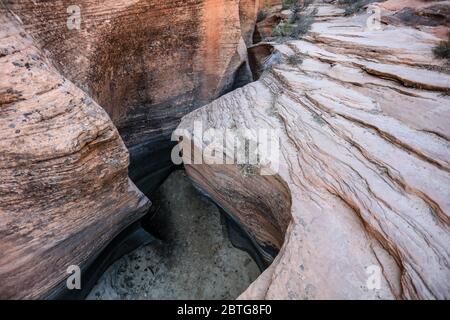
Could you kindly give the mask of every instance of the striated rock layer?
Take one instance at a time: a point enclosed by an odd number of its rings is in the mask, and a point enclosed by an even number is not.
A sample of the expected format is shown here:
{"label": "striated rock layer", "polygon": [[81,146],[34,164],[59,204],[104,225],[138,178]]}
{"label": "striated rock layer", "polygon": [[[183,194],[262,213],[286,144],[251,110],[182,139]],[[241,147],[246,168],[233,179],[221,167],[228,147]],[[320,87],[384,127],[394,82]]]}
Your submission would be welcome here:
{"label": "striated rock layer", "polygon": [[15,17],[0,6],[0,226],[0,298],[42,298],[59,286],[67,277],[67,268],[71,265],[77,265],[83,268],[121,231],[144,214],[150,205],[149,201],[128,178],[128,153],[117,130],[104,110],[85,93],[64,77],[49,63],[46,57],[25,32]]}
{"label": "striated rock layer", "polygon": [[259,2],[255,0],[182,0],[160,1],[155,0],[51,1],[5,0],[0,3],[0,182],[0,284],[0,298],[41,298],[54,290],[67,276],[66,270],[69,265],[85,266],[124,228],[141,217],[149,206],[149,201],[128,178],[129,157],[125,145],[130,149],[132,163],[130,175],[143,191],[151,191],[158,182],[154,174],[164,175],[166,168],[171,166],[169,147],[170,134],[183,115],[232,89],[236,81],[252,81],[247,62],[246,43],[250,45]]}
{"label": "striated rock layer", "polygon": [[75,3],[69,0],[53,1],[6,0],[4,5],[23,22],[24,29],[32,36],[62,74],[86,92],[108,112],[130,151],[133,160],[131,174],[134,181],[145,190],[151,183],[149,175],[170,165],[169,153],[161,150],[169,147],[170,135],[183,115],[211,101],[232,88],[239,69],[246,70],[246,43],[250,45],[259,0],[195,0],[191,1],[179,0],[164,1],[150,0],[111,0],[105,1],[83,0],[75,2],[79,9],[80,28],[68,29],[67,23],[77,22],[70,17],[77,17],[69,7]]}
{"label": "striated rock layer", "polygon": [[[344,17],[343,10],[322,3],[316,21],[304,39],[275,45],[275,54],[279,55],[281,62],[264,73],[258,81],[239,89],[184,117],[179,127],[184,147],[193,143],[194,154],[203,150],[209,143],[192,137],[195,122],[201,121],[204,130],[271,129],[278,133],[280,144],[279,169],[274,162],[249,170],[247,165],[219,164],[189,164],[190,155],[183,153],[186,169],[194,183],[243,224],[261,246],[279,249],[279,253],[271,266],[242,294],[241,298],[296,299],[450,299],[450,201],[450,127],[450,76],[443,62],[433,58],[432,49],[440,40],[434,26],[407,26],[395,18],[395,25],[384,24],[381,31],[367,28],[368,13]],[[383,21],[399,12],[385,4],[381,9]],[[259,175],[259,169],[273,169],[274,175]],[[234,158],[230,149],[223,149],[225,158]],[[379,286],[373,280],[377,275],[381,276]]]}

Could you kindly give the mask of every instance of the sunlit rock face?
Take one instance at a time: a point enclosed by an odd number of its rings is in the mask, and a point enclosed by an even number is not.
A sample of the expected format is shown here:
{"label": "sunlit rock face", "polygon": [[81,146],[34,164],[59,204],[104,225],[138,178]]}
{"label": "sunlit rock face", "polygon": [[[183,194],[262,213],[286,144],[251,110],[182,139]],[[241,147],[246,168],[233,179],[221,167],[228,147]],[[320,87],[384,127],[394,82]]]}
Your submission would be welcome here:
{"label": "sunlit rock face", "polygon": [[50,64],[45,55],[26,34],[17,18],[2,7],[0,11],[0,239],[0,298],[43,298],[65,282],[68,266],[75,265],[83,268],[121,231],[144,214],[149,207],[149,201],[128,178],[128,153],[118,132],[105,111],[84,92],[64,77]]}
{"label": "sunlit rock face", "polygon": [[33,298],[46,296],[67,277],[66,268],[72,264],[83,266],[124,228],[141,217],[149,207],[149,201],[128,178],[129,157],[126,147],[130,150],[133,162],[130,175],[146,191],[146,177],[171,164],[168,152],[157,152],[167,148],[171,133],[183,115],[219,96],[233,87],[236,71],[247,63],[246,46],[257,11],[258,1],[217,0],[141,1],[128,0],[90,1],[48,1],[9,0],[1,2],[0,95],[1,109],[0,126],[1,199],[0,210],[1,227],[0,298]]}
{"label": "sunlit rock face", "polygon": [[[246,45],[250,40],[256,17],[258,1],[254,0],[239,1],[235,0],[173,0],[169,1],[119,0],[98,1],[88,0],[77,1],[75,9],[71,6],[74,1],[41,1],[5,1],[7,7],[23,21],[24,28],[35,40],[36,45],[43,50],[62,74],[91,96],[95,101],[107,111],[134,158],[141,162],[145,159],[169,165],[168,160],[157,155],[159,149],[167,147],[171,133],[183,115],[212,100],[232,88],[236,72],[246,61]],[[141,166],[138,172],[131,172],[137,183],[154,169]],[[79,28],[68,29],[68,23],[73,25],[80,16]]]}
{"label": "sunlit rock face", "polygon": [[[265,253],[280,252],[271,266],[243,293],[242,298],[292,299],[335,298],[449,298],[449,153],[450,81],[446,65],[432,57],[432,49],[449,31],[445,16],[449,1],[389,1],[373,5],[381,10],[382,30],[368,28],[369,13],[344,17],[342,8],[320,4],[316,22],[303,40],[254,49],[255,60],[264,59],[264,52],[278,54],[281,60],[255,82],[239,89],[186,116],[179,127],[191,132],[195,120],[202,120],[205,128],[270,128],[280,133],[280,162],[273,175],[261,176],[241,165],[186,165],[186,170],[197,187],[209,195],[249,233]],[[0,13],[0,298],[44,298],[65,284],[68,265],[86,266],[119,232],[143,216],[151,204],[128,178],[128,147],[134,160],[129,174],[144,189],[150,189],[149,176],[171,164],[167,151],[170,134],[184,115],[234,88],[237,75],[246,68],[247,46],[252,43],[252,23],[259,9],[280,1],[195,0],[189,1],[124,0],[92,1],[53,1],[3,0]],[[273,24],[264,25],[269,35]],[[203,147],[196,142],[194,150]]]}
{"label": "sunlit rock face", "polygon": [[[249,173],[245,166],[229,164],[193,164],[189,156],[183,153],[186,169],[194,183],[241,223],[262,247],[269,246],[281,250],[271,266],[242,294],[241,298],[274,299],[448,299],[450,291],[450,231],[450,172],[449,168],[450,76],[444,61],[433,58],[432,49],[442,40],[439,36],[446,27],[416,24],[412,27],[395,18],[403,7],[388,7],[396,1],[388,1],[383,4],[374,4],[384,21],[394,21],[372,29],[367,24],[370,13],[363,12],[345,17],[342,9],[328,4],[317,4],[318,12],[315,22],[305,38],[272,45],[279,60],[255,82],[224,96],[184,117],[179,127],[185,145],[193,145],[192,150],[198,154],[208,146],[207,142],[192,137],[195,123],[201,122],[204,131],[212,128],[221,131],[247,129],[254,132],[262,128],[277,132],[280,143],[279,164],[268,163]],[[275,174],[267,177],[257,172],[261,169],[273,169]],[[420,8],[434,4],[430,1],[413,1]],[[232,149],[224,148],[225,159],[233,158]],[[264,50],[272,52],[263,48],[254,54],[257,59]]]}

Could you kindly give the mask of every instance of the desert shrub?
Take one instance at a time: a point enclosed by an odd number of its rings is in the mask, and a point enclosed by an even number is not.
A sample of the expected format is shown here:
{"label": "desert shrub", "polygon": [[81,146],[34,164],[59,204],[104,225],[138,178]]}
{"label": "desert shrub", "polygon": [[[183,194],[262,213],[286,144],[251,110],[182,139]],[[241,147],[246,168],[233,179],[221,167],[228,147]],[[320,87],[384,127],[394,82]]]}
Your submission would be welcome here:
{"label": "desert shrub", "polygon": [[287,64],[293,66],[297,66],[302,64],[303,62],[303,55],[299,53],[294,54],[289,56],[284,56],[278,51],[274,51],[273,53],[266,57],[262,64],[261,70],[259,71],[263,72],[267,70],[272,70],[275,66],[286,63]]}
{"label": "desert shrub", "polygon": [[280,22],[279,24],[275,26],[272,32],[273,36],[276,37],[288,37],[292,34],[294,26],[294,25],[287,22]]}
{"label": "desert shrub", "polygon": [[299,38],[299,37],[304,35],[305,34],[310,30],[312,25],[314,22],[315,15],[317,14],[317,8],[314,8],[313,10],[308,13],[300,14],[297,15],[294,24],[293,33],[292,31],[291,37],[295,38]]}
{"label": "desert shrub", "polygon": [[264,20],[267,16],[267,12],[264,10],[260,10],[257,15],[257,22],[260,22]]}
{"label": "desert shrub", "polygon": [[302,64],[303,62],[303,57],[299,54],[293,54],[295,55],[288,56],[286,59],[286,63],[292,66],[296,66]]}
{"label": "desert shrub", "polygon": [[439,45],[436,46],[433,50],[433,52],[436,58],[443,59],[447,60],[447,63],[450,64],[450,32],[448,35],[448,40],[446,41],[441,41]]}
{"label": "desert shrub", "polygon": [[345,15],[351,15],[356,13],[363,9],[366,6],[371,3],[376,2],[383,2],[386,0],[338,0],[338,5],[345,9]]}
{"label": "desert shrub", "polygon": [[294,3],[299,2],[296,0],[283,0],[282,3],[282,10],[286,10],[290,8]]}
{"label": "desert shrub", "polygon": [[314,21],[314,18],[317,13],[317,8],[309,9],[310,6],[313,2],[313,0],[306,0],[302,2],[296,1],[292,2],[290,6],[291,13],[287,20],[281,21],[278,25],[274,27],[272,34],[277,40],[290,39],[290,38],[297,39],[307,33],[310,29]]}

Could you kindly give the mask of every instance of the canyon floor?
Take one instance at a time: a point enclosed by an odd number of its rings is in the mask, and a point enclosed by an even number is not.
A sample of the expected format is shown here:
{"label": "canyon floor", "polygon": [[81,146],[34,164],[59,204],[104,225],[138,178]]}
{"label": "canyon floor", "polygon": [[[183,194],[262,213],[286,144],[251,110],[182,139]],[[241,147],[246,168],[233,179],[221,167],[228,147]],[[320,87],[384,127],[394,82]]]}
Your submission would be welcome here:
{"label": "canyon floor", "polygon": [[234,247],[228,238],[226,226],[218,209],[194,188],[183,171],[175,171],[160,188],[157,195],[159,207],[152,223],[155,234],[164,235],[164,239],[143,247],[123,257],[111,266],[100,279],[89,295],[87,299],[235,299],[260,275],[258,267],[248,254]]}

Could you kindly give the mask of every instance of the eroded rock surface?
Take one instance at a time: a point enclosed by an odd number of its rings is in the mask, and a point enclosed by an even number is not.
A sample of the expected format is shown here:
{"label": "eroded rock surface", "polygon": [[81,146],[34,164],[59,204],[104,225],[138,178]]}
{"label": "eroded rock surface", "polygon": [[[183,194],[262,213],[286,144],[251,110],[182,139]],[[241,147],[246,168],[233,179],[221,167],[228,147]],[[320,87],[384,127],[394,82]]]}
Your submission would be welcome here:
{"label": "eroded rock surface", "polygon": [[125,145],[129,148],[133,160],[130,174],[141,190],[148,191],[158,183],[151,175],[156,173],[164,176],[166,167],[171,166],[169,148],[170,134],[184,114],[210,101],[233,87],[236,75],[247,64],[246,41],[251,42],[252,25],[256,17],[258,1],[216,0],[179,1],[115,0],[47,1],[5,0],[0,3],[1,32],[0,63],[0,113],[1,239],[2,256],[0,261],[1,298],[42,298],[65,278],[67,266],[73,264],[82,266],[90,259],[122,229],[142,216],[149,206],[149,202],[128,178],[129,157]]}
{"label": "eroded rock surface", "polygon": [[68,275],[66,270],[71,265],[78,265],[81,269],[98,254],[119,232],[142,216],[150,205],[149,201],[128,178],[129,155],[117,130],[104,110],[85,93],[64,77],[50,64],[43,53],[25,33],[16,17],[0,6],[0,217],[0,299],[23,298],[42,298],[58,287]]}
{"label": "eroded rock surface", "polygon": [[[311,32],[301,41],[289,41],[274,48],[285,61],[263,74],[260,80],[234,92],[187,116],[180,128],[192,129],[192,121],[202,119],[206,128],[267,128],[279,131],[282,149],[278,174],[264,177],[248,166],[220,165],[186,165],[192,180],[246,228],[265,251],[281,250],[273,264],[247,289],[242,298],[449,298],[449,127],[449,74],[442,62],[432,58],[431,49],[448,33],[448,1],[390,1],[381,4],[383,30],[367,30],[367,13],[344,18],[342,9],[322,4]],[[161,1],[126,0],[114,1],[77,0],[81,16],[80,28],[69,28],[72,1],[4,0],[0,8],[0,249],[0,298],[42,298],[65,281],[67,265],[84,265],[126,226],[140,218],[149,207],[149,202],[127,177],[128,146],[141,166],[134,178],[144,186],[148,175],[169,162],[153,155],[162,148],[181,116],[229,90],[246,62],[246,46],[251,42],[252,20],[262,2],[229,0]],[[381,267],[382,281],[380,290],[367,289],[367,267]],[[287,59],[295,55],[302,59]]]}
{"label": "eroded rock surface", "polygon": [[[160,150],[169,147],[170,135],[183,115],[211,101],[232,88],[237,72],[241,66],[246,64],[246,41],[249,45],[258,7],[258,0],[196,0],[192,1],[178,0],[165,1],[131,0],[114,0],[102,1],[86,0],[76,1],[76,9],[68,9],[75,4],[71,0],[57,1],[8,0],[3,2],[23,23],[24,28],[35,40],[66,78],[72,81],[86,92],[107,111],[120,133],[131,154],[133,162],[131,173],[133,180],[144,190],[150,182],[148,176],[170,164],[167,154],[159,154]],[[79,28],[68,29],[67,23],[74,25],[78,16],[81,23]]]}
{"label": "eroded rock surface", "polygon": [[[397,20],[395,25],[384,24],[381,31],[367,28],[368,13],[344,17],[342,9],[326,4],[318,4],[318,16],[309,33],[301,40],[275,45],[275,54],[281,55],[283,61],[264,73],[258,81],[239,89],[184,117],[180,126],[184,145],[194,144],[194,154],[205,147],[207,143],[191,138],[195,121],[201,121],[205,130],[273,129],[278,133],[281,146],[278,169],[273,163],[261,169],[273,169],[277,174],[265,176],[247,170],[245,165],[187,164],[186,169],[194,183],[241,222],[262,246],[271,246],[281,250],[272,265],[242,294],[241,298],[297,299],[450,299],[450,232],[449,228],[450,198],[450,127],[450,76],[443,62],[433,58],[432,49],[440,40],[434,26],[406,26]],[[381,286],[375,289],[368,285],[375,269],[381,272]],[[388,10],[385,2],[381,17],[391,16],[404,7]],[[229,149],[224,149],[226,158],[234,158]],[[186,164],[190,160],[183,154]]]}

